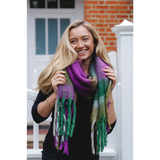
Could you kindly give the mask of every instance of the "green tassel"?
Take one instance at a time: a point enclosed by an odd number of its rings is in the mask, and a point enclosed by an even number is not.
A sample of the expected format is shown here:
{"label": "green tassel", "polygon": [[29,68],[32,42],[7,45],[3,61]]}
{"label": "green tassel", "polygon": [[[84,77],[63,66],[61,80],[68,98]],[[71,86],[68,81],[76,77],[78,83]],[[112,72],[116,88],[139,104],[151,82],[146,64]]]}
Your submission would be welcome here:
{"label": "green tassel", "polygon": [[60,131],[59,126],[60,128],[60,101],[58,97],[58,113],[59,113],[57,117],[58,126],[57,131],[58,129],[58,137],[60,135]]}
{"label": "green tassel", "polygon": [[97,151],[99,154],[100,148],[100,124],[98,122],[97,129]]}
{"label": "green tassel", "polygon": [[76,114],[76,105],[74,99],[73,101],[73,105],[74,109],[73,114],[73,122],[72,123],[70,137],[74,136],[73,135],[73,131],[75,126]]}
{"label": "green tassel", "polygon": [[72,100],[70,99],[68,99],[68,105],[67,103],[68,113],[67,125],[66,134],[66,140],[68,140],[68,136],[70,135],[70,131],[71,121],[71,106]]}
{"label": "green tassel", "polygon": [[106,95],[106,103],[105,101],[106,105],[106,113],[107,123],[110,129],[111,129],[111,128],[108,117],[108,102],[111,88],[111,81],[110,79],[109,83]]}
{"label": "green tassel", "polygon": [[104,125],[105,123],[104,128],[104,146],[107,146],[107,132],[106,123],[106,119],[105,121]]}
{"label": "green tassel", "polygon": [[102,120],[98,122],[97,129],[97,152],[98,154],[100,150],[102,152],[103,151],[105,146],[106,146],[107,142],[106,137],[107,139],[106,128],[106,120],[104,117]]}
{"label": "green tassel", "polygon": [[101,125],[101,153],[103,151],[104,145],[104,125],[103,121],[105,120],[102,120]]}
{"label": "green tassel", "polygon": [[65,100],[65,98],[62,98],[61,107],[61,118],[60,122],[61,122],[60,135],[63,135],[63,123],[64,119],[63,121],[63,116],[65,113],[64,108],[65,108],[64,104]]}

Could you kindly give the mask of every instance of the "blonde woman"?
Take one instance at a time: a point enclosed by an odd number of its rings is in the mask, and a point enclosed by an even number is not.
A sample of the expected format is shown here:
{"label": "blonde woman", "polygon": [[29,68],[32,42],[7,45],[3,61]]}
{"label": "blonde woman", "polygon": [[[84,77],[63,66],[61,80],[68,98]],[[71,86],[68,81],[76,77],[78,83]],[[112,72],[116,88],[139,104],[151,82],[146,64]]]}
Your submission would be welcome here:
{"label": "blonde woman", "polygon": [[105,47],[99,35],[92,25],[87,22],[77,20],[70,24],[66,29],[63,35],[51,62],[48,65],[41,73],[38,80],[38,86],[39,92],[35,102],[32,108],[32,115],[35,122],[40,123],[48,118],[52,113],[52,120],[50,127],[43,144],[42,160],[68,160],[72,159],[77,160],[99,160],[99,152],[102,151],[107,144],[107,136],[113,129],[116,122],[116,115],[115,113],[112,92],[116,84],[116,78],[109,57],[106,52]]}

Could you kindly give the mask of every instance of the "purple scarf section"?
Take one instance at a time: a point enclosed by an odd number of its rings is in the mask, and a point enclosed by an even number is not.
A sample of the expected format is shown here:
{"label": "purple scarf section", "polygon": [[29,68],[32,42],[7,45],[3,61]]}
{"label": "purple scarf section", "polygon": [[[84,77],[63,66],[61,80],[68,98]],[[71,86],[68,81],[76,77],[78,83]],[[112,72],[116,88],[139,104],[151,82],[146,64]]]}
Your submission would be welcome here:
{"label": "purple scarf section", "polygon": [[76,91],[82,95],[82,96],[87,97],[91,96],[91,89],[92,87],[89,79],[86,78],[86,74],[84,72],[83,67],[80,63],[82,62],[78,60],[77,61],[68,67],[67,66],[67,70],[73,83],[76,88]]}

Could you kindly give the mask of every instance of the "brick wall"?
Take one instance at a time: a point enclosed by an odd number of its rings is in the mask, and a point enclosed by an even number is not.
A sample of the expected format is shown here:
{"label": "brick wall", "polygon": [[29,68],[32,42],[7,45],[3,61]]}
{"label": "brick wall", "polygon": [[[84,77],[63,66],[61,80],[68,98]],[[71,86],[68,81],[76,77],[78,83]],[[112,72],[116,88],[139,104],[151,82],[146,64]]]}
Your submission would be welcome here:
{"label": "brick wall", "polygon": [[84,20],[90,22],[96,29],[101,37],[103,41],[105,46],[106,46],[107,52],[113,51],[117,51],[117,46],[115,34],[111,31],[111,28],[116,25],[121,23],[124,19],[126,19],[131,22],[133,22],[133,0],[84,0]]}

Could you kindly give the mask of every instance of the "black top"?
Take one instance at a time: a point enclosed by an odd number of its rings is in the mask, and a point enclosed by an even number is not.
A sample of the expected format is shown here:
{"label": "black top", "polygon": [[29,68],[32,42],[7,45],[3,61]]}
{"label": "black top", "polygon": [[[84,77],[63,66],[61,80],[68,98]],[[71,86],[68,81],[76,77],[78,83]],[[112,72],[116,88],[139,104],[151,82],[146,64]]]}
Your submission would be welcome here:
{"label": "black top", "polygon": [[[93,155],[91,152],[91,137],[90,139],[91,133],[91,126],[90,117],[92,109],[93,103],[93,99],[87,99],[78,94],[77,93],[77,97],[76,108],[77,108],[76,115],[76,120],[73,135],[69,140],[69,156],[65,154],[63,154],[63,151],[59,151],[55,148],[53,134],[53,123],[54,113],[54,109],[53,107],[52,116],[52,120],[50,124],[50,128],[46,136],[44,143],[43,142],[42,160],[49,160],[49,157],[53,159],[74,159],[74,160],[78,159],[97,160],[99,159],[99,155]],[[34,120],[36,123],[40,123],[48,118],[48,117],[45,118],[40,115],[37,110],[37,107],[39,103],[45,100],[48,96],[46,95],[40,90],[36,99],[32,107],[32,116]],[[115,122],[111,125],[112,129],[114,128]],[[109,134],[112,130],[110,130]]]}

